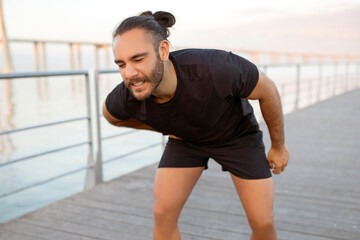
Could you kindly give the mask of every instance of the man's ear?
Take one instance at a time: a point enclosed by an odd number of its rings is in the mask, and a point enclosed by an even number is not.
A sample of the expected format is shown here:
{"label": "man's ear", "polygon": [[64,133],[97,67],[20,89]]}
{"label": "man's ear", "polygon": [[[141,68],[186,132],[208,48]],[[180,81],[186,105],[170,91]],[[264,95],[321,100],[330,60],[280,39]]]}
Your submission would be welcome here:
{"label": "man's ear", "polygon": [[170,45],[168,41],[166,40],[164,40],[160,43],[159,48],[159,53],[160,59],[164,62],[168,60],[169,58],[169,53]]}

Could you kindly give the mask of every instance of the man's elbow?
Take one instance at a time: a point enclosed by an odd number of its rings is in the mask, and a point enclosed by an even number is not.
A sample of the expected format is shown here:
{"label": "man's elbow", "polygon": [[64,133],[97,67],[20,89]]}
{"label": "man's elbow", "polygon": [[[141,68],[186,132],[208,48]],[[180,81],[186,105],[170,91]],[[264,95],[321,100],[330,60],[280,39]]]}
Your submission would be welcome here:
{"label": "man's elbow", "polygon": [[103,106],[103,115],[106,120],[111,124],[117,126],[122,126],[122,121],[112,116],[108,111],[105,104]]}
{"label": "man's elbow", "polygon": [[258,82],[253,91],[247,98],[247,99],[254,100],[264,100],[278,96],[278,92],[275,83],[263,73],[260,70],[260,74]]}

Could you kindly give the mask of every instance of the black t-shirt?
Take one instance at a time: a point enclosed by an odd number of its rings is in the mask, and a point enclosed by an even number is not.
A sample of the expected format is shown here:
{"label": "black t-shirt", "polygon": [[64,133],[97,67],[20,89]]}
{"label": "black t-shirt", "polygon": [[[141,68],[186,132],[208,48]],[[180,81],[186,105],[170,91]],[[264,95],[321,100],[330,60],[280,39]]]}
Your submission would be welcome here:
{"label": "black t-shirt", "polygon": [[184,140],[195,144],[211,146],[223,144],[231,140],[260,131],[250,103],[244,98],[249,96],[257,84],[259,73],[255,65],[243,58],[232,53],[219,50],[201,49],[187,49],[170,53],[170,59],[174,65],[177,76],[177,86],[174,97],[168,102],[161,104],[156,103],[151,97],[145,100],[140,101],[134,98],[122,82],[109,94],[106,100],[106,107],[111,115],[121,120],[132,118],[139,120],[157,130],[165,135],[172,134]]}

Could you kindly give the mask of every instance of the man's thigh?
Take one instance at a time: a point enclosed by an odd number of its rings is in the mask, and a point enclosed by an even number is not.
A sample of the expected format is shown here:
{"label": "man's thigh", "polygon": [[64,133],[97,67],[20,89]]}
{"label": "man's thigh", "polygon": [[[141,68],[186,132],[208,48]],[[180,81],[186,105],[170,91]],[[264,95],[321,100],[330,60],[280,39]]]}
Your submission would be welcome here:
{"label": "man's thigh", "polygon": [[156,173],[154,184],[154,193],[155,207],[161,208],[160,210],[164,211],[173,210],[181,211],[181,210],[194,187],[196,183],[204,169],[204,167],[193,167],[189,168],[159,168]]}
{"label": "man's thigh", "polygon": [[272,221],[273,219],[274,186],[272,177],[263,179],[242,179],[232,174],[231,176],[238,194],[248,218],[249,222],[253,222],[266,221]]}

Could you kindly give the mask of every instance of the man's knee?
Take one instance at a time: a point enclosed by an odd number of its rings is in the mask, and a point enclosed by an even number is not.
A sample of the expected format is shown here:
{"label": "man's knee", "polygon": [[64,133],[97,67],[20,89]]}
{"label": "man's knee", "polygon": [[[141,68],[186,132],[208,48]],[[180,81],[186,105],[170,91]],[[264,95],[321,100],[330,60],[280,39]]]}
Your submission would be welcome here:
{"label": "man's knee", "polygon": [[167,203],[163,201],[155,201],[154,205],[153,206],[153,212],[155,219],[157,219],[162,220],[160,219],[169,220],[177,220],[177,219],[179,216],[181,211],[181,207],[179,207],[174,204]]}
{"label": "man's knee", "polygon": [[273,216],[269,216],[271,217],[264,217],[253,219],[249,219],[249,224],[253,231],[265,231],[270,230],[274,228],[274,220]]}

